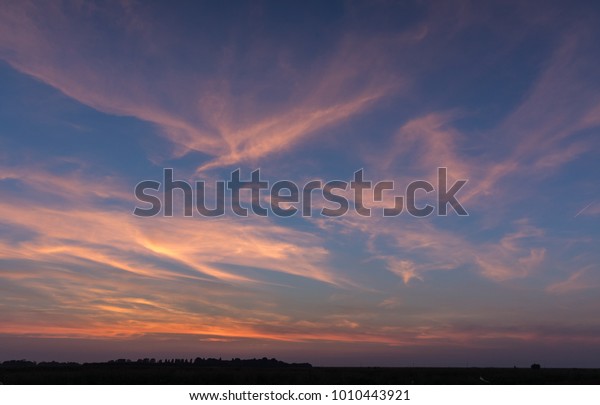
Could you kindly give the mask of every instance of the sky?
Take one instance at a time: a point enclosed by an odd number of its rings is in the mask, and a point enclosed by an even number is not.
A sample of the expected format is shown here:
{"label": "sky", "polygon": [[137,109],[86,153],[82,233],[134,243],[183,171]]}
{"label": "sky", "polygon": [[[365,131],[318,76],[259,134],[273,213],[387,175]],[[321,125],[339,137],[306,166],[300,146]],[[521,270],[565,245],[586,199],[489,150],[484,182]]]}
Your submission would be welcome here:
{"label": "sky", "polygon": [[[326,366],[497,366],[600,367],[600,184],[600,8],[597,2],[460,1],[270,2],[2,1],[0,20],[0,359],[99,361],[121,358],[267,357]],[[182,196],[176,192],[174,216],[138,217],[132,211],[143,205],[133,193],[141,180],[163,181],[163,169],[172,168],[176,180],[205,181],[209,205],[214,201],[216,181],[226,181],[236,168],[246,181],[257,168],[267,182],[350,181],[358,169],[370,181],[393,181],[401,192],[413,180],[427,180],[435,185],[438,167],[447,167],[450,185],[461,179],[469,180],[457,195],[468,216],[449,209],[448,215],[383,217],[380,208],[394,196],[386,192],[384,202],[368,202],[374,213],[368,218],[352,210],[340,217],[319,216],[319,208],[336,205],[315,197],[312,217],[238,216],[229,211],[217,218],[183,215]],[[416,205],[428,201],[422,191]]]}

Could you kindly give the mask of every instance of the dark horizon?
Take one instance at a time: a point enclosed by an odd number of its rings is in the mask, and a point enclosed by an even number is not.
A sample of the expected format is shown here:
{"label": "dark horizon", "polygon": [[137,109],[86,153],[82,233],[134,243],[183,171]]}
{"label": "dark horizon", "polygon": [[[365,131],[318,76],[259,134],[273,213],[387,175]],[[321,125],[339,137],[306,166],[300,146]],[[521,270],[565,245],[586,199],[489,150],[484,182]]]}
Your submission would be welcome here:
{"label": "dark horizon", "polygon": [[533,363],[529,368],[513,368],[467,367],[461,368],[431,367],[314,367],[308,363],[286,363],[273,358],[235,359],[198,358],[192,359],[160,359],[148,358],[135,360],[120,359],[102,363],[36,363],[24,361],[10,361],[0,363],[0,382],[10,384],[129,384],[204,384],[270,384],[326,384],[381,385],[460,384],[511,384],[597,384],[600,380],[600,369],[549,369]]}
{"label": "dark horizon", "polygon": [[[104,362],[120,358],[130,359],[149,358],[194,358],[199,357],[224,358],[274,358],[289,363],[309,363],[316,367],[471,367],[526,368],[535,363],[540,364],[546,368],[582,368],[595,369],[600,368],[598,360],[600,354],[595,346],[580,345],[558,353],[555,348],[534,343],[514,345],[507,352],[504,347],[498,347],[461,349],[447,346],[436,348],[427,347],[425,351],[414,348],[397,349],[393,354],[388,348],[382,348],[378,351],[365,347],[363,354],[355,352],[342,361],[338,359],[357,346],[332,343],[322,346],[322,354],[316,355],[300,351],[295,344],[272,344],[272,349],[264,348],[262,342],[247,341],[239,344],[244,350],[230,347],[224,342],[200,342],[193,340],[176,339],[169,341],[144,338],[119,341],[98,339],[94,340],[65,338],[51,339],[21,338],[17,339],[0,336],[0,361],[22,359],[39,362],[46,361],[77,362],[77,363]],[[156,346],[162,343],[167,347],[179,346],[179,350],[157,350]],[[553,352],[551,357],[546,353]],[[36,346],[39,350],[31,350]]]}

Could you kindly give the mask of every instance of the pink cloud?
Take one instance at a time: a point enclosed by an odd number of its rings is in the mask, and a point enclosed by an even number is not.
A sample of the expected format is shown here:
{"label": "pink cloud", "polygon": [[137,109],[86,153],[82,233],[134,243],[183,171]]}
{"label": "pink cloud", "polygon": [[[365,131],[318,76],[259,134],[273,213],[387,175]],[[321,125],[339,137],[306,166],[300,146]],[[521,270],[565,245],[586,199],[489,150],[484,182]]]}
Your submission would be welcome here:
{"label": "pink cloud", "polygon": [[[199,151],[215,157],[199,170],[253,161],[266,155],[290,149],[293,145],[327,127],[338,124],[366,111],[376,102],[402,88],[406,79],[388,65],[386,47],[392,45],[378,38],[348,36],[341,38],[336,51],[323,61],[314,61],[310,72],[298,71],[284,62],[268,66],[273,72],[269,80],[277,85],[277,92],[288,95],[275,102],[267,102],[260,97],[265,87],[251,78],[235,85],[227,72],[242,70],[247,74],[264,75],[263,45],[258,41],[244,51],[236,52],[233,47],[226,47],[216,53],[187,38],[169,31],[144,10],[124,3],[121,10],[108,10],[101,6],[81,7],[19,2],[0,10],[0,46],[5,50],[0,56],[18,70],[35,77],[79,101],[103,112],[131,116],[156,124],[162,134],[173,143],[173,153],[178,157],[190,151]],[[181,54],[198,54],[188,69],[171,70],[171,60]],[[106,20],[109,25],[102,33],[85,21],[96,18]],[[200,76],[193,69],[206,66],[206,60],[215,68],[215,72]],[[113,46],[109,33],[122,35],[119,46]],[[277,49],[268,57],[285,58],[286,49]]]}
{"label": "pink cloud", "polygon": [[595,266],[587,266],[570,274],[568,278],[564,280],[550,284],[546,289],[549,293],[556,294],[567,294],[576,293],[588,289],[597,288],[598,282],[590,279],[590,273],[594,270]]}

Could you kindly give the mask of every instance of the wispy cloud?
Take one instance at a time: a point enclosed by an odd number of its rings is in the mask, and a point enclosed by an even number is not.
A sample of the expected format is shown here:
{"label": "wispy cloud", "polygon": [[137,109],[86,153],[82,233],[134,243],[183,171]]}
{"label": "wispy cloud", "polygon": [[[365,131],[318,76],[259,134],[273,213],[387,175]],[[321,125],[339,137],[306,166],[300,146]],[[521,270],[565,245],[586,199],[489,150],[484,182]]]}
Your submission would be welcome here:
{"label": "wispy cloud", "polygon": [[549,292],[555,294],[566,294],[575,293],[590,289],[597,288],[599,282],[591,280],[590,273],[594,272],[597,267],[590,265],[575,271],[569,275],[567,279],[550,284],[546,289]]}
{"label": "wispy cloud", "polygon": [[[319,59],[306,55],[289,55],[290,50],[283,44],[275,44],[266,54],[261,39],[247,41],[249,46],[243,50],[231,43],[220,49],[202,48],[192,39],[165,31],[165,27],[148,15],[149,11],[127,4],[120,8],[64,6],[24,2],[5,7],[0,15],[4,28],[0,34],[5,60],[18,69],[39,79],[81,102],[104,112],[135,117],[156,124],[163,135],[173,142],[173,153],[180,156],[190,151],[199,151],[215,157],[198,169],[250,162],[272,153],[288,149],[294,144],[318,131],[362,113],[380,99],[401,89],[406,79],[388,64],[389,41],[349,34],[341,36],[331,54]],[[189,66],[176,72],[170,69],[169,61],[176,57],[175,52],[187,55]],[[303,71],[291,65],[290,58],[306,57]],[[255,81],[254,76],[262,76],[267,68],[271,85]],[[277,96],[272,101],[263,97],[270,89]],[[120,36],[120,47],[111,46],[114,36]],[[86,23],[95,19],[106,22],[106,26]],[[234,30],[216,35],[241,35]],[[94,56],[90,57],[90,43],[94,43]]]}

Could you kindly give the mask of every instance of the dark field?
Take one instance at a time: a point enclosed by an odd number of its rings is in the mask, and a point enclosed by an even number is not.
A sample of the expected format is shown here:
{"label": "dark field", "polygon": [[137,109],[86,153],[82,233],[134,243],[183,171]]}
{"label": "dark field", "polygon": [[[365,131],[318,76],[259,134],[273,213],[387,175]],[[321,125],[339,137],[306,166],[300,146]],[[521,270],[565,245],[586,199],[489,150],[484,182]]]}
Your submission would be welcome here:
{"label": "dark field", "polygon": [[97,364],[21,365],[0,365],[0,381],[4,384],[175,384],[201,385],[206,384],[393,384],[401,385],[416,384],[600,384],[600,369],[551,369],[455,368],[380,368],[358,367],[354,368],[318,367],[311,367],[307,365],[263,366],[242,365],[212,366],[199,366],[192,364],[141,364],[135,363],[121,364]]}

